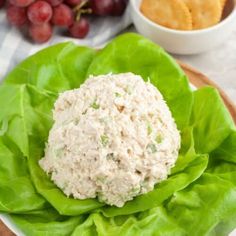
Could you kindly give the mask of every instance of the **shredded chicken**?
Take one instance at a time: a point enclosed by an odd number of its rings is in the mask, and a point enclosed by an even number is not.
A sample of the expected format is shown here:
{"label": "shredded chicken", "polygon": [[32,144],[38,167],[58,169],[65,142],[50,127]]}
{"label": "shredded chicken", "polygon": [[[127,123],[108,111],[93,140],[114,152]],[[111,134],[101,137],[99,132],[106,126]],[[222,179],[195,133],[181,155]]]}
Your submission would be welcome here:
{"label": "shredded chicken", "polygon": [[136,196],[153,190],[155,184],[166,179],[177,159],[180,146],[180,136],[171,113],[160,92],[150,82],[146,82],[139,76],[129,73],[113,75],[104,75],[88,78],[80,88],[62,93],[56,102],[53,116],[55,122],[50,132],[45,151],[45,157],[40,160],[39,164],[50,176],[55,183],[66,195],[79,199],[96,198],[110,205],[121,207]]}

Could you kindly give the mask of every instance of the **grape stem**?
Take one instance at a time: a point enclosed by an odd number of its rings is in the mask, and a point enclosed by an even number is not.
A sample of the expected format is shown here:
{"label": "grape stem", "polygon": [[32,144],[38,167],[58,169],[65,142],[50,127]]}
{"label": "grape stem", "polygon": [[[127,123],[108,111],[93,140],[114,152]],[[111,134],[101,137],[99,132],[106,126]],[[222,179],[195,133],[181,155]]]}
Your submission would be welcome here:
{"label": "grape stem", "polygon": [[73,8],[73,11],[77,12],[78,11],[82,8],[86,6],[88,4],[88,0],[85,0],[83,1],[79,4]]}
{"label": "grape stem", "polygon": [[76,21],[79,21],[82,14],[91,14],[92,13],[92,9],[81,9],[81,11],[80,9],[76,15]]}
{"label": "grape stem", "polygon": [[73,10],[76,14],[75,20],[78,21],[80,20],[82,14],[90,14],[92,13],[92,9],[88,8],[83,9],[83,7],[87,6],[87,5],[89,1],[90,0],[83,0],[82,2],[73,8]]}

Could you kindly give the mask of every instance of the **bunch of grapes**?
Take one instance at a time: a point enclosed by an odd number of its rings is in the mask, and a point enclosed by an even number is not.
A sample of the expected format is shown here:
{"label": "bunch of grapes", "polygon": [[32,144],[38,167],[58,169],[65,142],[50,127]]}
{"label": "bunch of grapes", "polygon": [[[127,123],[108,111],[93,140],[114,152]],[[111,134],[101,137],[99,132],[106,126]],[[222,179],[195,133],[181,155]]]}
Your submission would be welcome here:
{"label": "bunch of grapes", "polygon": [[[20,27],[26,25],[28,29],[29,35],[35,42],[40,43],[46,42],[51,38],[53,31],[53,26],[64,27],[72,37],[79,38],[84,38],[88,34],[90,26],[89,24],[88,15],[103,16],[119,16],[123,14],[127,4],[127,0],[7,0],[6,6],[7,12],[7,18],[10,24]],[[5,0],[0,0],[0,9],[4,4]]]}

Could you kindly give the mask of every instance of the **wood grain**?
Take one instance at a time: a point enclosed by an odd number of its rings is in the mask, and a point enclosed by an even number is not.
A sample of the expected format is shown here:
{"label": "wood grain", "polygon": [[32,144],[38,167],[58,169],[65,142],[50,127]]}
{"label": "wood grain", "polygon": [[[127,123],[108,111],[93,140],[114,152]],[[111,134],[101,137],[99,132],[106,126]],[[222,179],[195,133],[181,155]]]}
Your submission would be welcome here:
{"label": "wood grain", "polygon": [[10,231],[2,222],[1,220],[0,223],[0,236],[15,236],[15,234]]}
{"label": "wood grain", "polygon": [[[200,72],[185,64],[181,62],[178,62],[181,66],[183,70],[184,70],[190,81],[190,82],[198,88],[206,86],[212,86],[218,89],[219,92],[225,104],[230,112],[235,123],[236,125],[236,109],[235,105],[224,92],[224,91],[217,86],[217,85],[204,75]],[[0,220],[0,236],[13,236],[16,234],[13,234]]]}

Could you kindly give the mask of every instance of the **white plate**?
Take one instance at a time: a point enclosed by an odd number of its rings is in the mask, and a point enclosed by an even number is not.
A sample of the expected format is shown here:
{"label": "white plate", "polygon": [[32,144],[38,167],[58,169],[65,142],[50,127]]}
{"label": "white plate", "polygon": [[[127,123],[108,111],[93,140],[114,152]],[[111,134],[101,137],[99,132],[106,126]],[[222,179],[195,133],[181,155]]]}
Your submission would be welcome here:
{"label": "white plate", "polygon": [[[14,233],[18,236],[25,236],[25,235],[14,223],[11,219],[11,217],[7,214],[0,214],[0,221],[1,219],[3,223]],[[236,236],[236,228],[234,231],[229,234],[229,236]],[[194,90],[196,90],[196,87],[194,85],[190,84],[191,88]]]}

